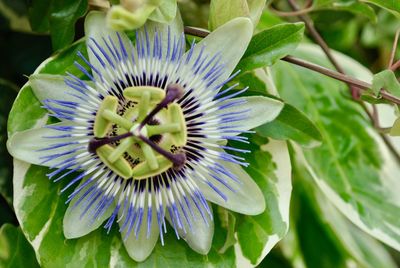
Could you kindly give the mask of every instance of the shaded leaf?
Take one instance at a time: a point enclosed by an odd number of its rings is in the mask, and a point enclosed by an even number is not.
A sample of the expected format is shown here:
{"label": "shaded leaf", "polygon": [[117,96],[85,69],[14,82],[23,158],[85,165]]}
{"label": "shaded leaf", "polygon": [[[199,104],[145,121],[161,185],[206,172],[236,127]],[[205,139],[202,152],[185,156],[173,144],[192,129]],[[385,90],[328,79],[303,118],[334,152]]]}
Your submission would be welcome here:
{"label": "shaded leaf", "polygon": [[0,267],[29,267],[34,268],[39,266],[36,260],[34,252],[31,245],[28,242],[21,231],[21,229],[10,224],[4,224],[0,229]]}
{"label": "shaded leaf", "polygon": [[29,9],[29,19],[32,30],[38,32],[45,32],[49,31],[49,20],[51,5],[52,0],[44,0],[40,1],[35,1],[30,4]]}
{"label": "shaded leaf", "polygon": [[3,195],[4,194],[0,194],[0,212],[1,210],[0,219],[0,226],[6,223],[11,223],[17,225],[18,225],[18,222],[13,209],[12,205],[13,204],[8,201],[7,201]]}
{"label": "shaded leaf", "polygon": [[364,16],[371,20],[372,22],[376,22],[377,21],[377,17],[375,12],[373,8],[368,5],[368,4],[356,1],[338,0],[340,1],[334,0],[318,0],[313,2],[314,11],[315,10],[324,10],[328,9],[333,10],[347,11],[358,15]]}
{"label": "shaded leaf", "polygon": [[267,87],[265,82],[264,82],[262,78],[259,77],[257,73],[257,69],[255,70],[249,71],[242,74],[232,81],[232,84],[238,82],[240,87],[244,88],[247,87],[250,89],[247,91],[257,93],[261,95],[266,95],[267,91]]}
{"label": "shaded leaf", "polygon": [[6,146],[7,136],[7,118],[13,102],[17,94],[18,88],[10,82],[0,79],[0,153],[1,157],[0,166],[0,195],[3,195],[6,200],[10,205],[12,202],[12,157],[8,154]]}
{"label": "shaded leaf", "polygon": [[298,216],[295,223],[296,231],[301,251],[306,267],[335,268],[345,268],[348,261],[348,257],[342,247],[338,246],[338,238],[333,234],[331,230],[313,207],[312,201],[308,200],[304,193],[293,200],[296,204]]}
{"label": "shaded leaf", "polygon": [[294,265],[293,265],[282,253],[279,249],[280,248],[275,249],[275,247],[257,267],[262,268],[267,268],[276,267],[283,268],[287,268],[298,267]]}
{"label": "shaded leaf", "polygon": [[386,9],[391,12],[397,16],[400,16],[400,2],[395,0],[391,1],[392,0],[364,0],[362,1],[367,2],[378,6],[382,8]]}

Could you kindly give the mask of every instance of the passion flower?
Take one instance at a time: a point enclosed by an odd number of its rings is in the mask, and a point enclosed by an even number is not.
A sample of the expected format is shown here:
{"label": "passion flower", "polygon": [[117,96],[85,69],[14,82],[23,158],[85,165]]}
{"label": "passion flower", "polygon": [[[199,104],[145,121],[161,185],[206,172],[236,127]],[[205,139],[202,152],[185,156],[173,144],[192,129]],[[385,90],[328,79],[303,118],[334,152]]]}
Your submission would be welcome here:
{"label": "passion flower", "polygon": [[249,152],[230,146],[228,141],[247,142],[246,138],[238,135],[276,117],[282,107],[281,102],[264,97],[237,97],[247,89],[236,90],[237,84],[231,85],[231,74],[246,48],[251,37],[253,26],[248,18],[237,18],[220,27],[196,45],[194,41],[188,49],[179,16],[171,25],[149,23],[137,31],[132,42],[123,32],[107,30],[104,13],[92,12],[86,17],[87,58],[82,52],[77,53],[81,63],[75,62],[76,67],[83,73],[79,77],[72,74],[60,75],[35,74],[30,77],[30,83],[36,96],[51,115],[61,122],[13,134],[8,141],[9,151],[14,157],[31,163],[50,167],[49,178],[55,181],[68,180],[62,192],[73,187],[68,198],[69,206],[64,217],[64,233],[66,238],[77,238],[87,234],[102,225],[108,230],[117,222],[127,251],[133,259],[141,261],[148,257],[159,238],[164,245],[163,235],[166,231],[166,220],[172,226],[178,238],[183,237],[192,249],[204,255],[210,250],[213,233],[213,214],[209,201],[240,213],[255,215],[264,211],[265,203],[263,195],[252,179],[241,167],[248,165],[242,156],[236,154]]}

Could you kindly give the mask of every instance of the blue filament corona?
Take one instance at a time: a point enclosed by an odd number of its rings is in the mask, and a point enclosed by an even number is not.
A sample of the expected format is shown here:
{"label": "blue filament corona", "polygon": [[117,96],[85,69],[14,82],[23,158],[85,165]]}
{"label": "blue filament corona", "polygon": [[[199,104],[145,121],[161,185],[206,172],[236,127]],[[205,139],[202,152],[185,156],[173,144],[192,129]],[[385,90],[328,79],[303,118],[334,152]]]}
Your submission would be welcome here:
{"label": "blue filament corona", "polygon": [[[169,220],[178,238],[188,232],[196,232],[194,221],[202,220],[207,226],[212,219],[212,212],[205,195],[198,185],[203,185],[228,202],[227,191],[235,192],[234,186],[240,186],[240,179],[226,168],[221,162],[227,162],[247,166],[245,159],[234,154],[250,152],[227,145],[218,145],[224,140],[248,143],[247,138],[237,135],[244,131],[240,123],[248,119],[248,110],[237,108],[246,102],[243,100],[227,101],[243,93],[247,88],[236,90],[237,85],[226,86],[238,72],[225,81],[218,80],[225,68],[220,52],[210,56],[203,47],[198,51],[194,42],[185,54],[185,35],[173,35],[169,29],[166,38],[156,31],[152,37],[148,31],[137,31],[135,45],[119,34],[98,39],[90,38],[88,42],[89,59],[78,51],[78,56],[83,64],[75,62],[75,66],[88,81],[69,73],[64,82],[71,90],[64,100],[47,99],[44,103],[44,107],[63,123],[48,126],[49,130],[57,134],[46,136],[50,144],[41,150],[48,152],[42,162],[52,162],[53,170],[47,176],[54,181],[68,180],[62,192],[80,183],[70,195],[67,202],[72,202],[73,209],[80,209],[80,217],[89,217],[92,223],[107,218],[104,227],[109,232],[116,221],[119,225],[119,230],[127,240],[131,234],[138,238],[143,231],[148,238],[157,230],[163,245],[166,228],[165,218]],[[108,95],[117,96],[122,107],[126,102],[122,93],[127,86],[153,86],[165,89],[170,83],[179,83],[185,90],[185,94],[176,102],[181,106],[187,126],[187,144],[179,149],[185,152],[187,160],[183,168],[179,170],[171,169],[143,180],[123,179],[106,167],[95,153],[88,152],[88,141],[94,137],[93,126],[96,114],[102,100]],[[163,40],[167,40],[167,44],[162,44]]]}

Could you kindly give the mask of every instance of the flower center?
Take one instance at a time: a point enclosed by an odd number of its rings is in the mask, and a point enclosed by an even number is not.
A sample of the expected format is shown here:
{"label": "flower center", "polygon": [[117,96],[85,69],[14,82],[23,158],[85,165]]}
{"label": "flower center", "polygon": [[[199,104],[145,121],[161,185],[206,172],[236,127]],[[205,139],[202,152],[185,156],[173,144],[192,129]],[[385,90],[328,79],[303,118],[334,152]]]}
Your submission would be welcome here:
{"label": "flower center", "polygon": [[160,174],[172,167],[180,169],[185,162],[186,158],[184,153],[174,150],[185,145],[187,140],[187,132],[185,119],[181,107],[174,101],[182,96],[183,88],[175,84],[170,84],[166,90],[151,86],[129,87],[124,90],[123,94],[125,99],[124,104],[115,96],[108,96],[104,98],[96,115],[94,126],[94,132],[95,138],[90,141],[88,149],[91,153],[96,153],[105,165],[125,179],[133,178],[139,180]]}

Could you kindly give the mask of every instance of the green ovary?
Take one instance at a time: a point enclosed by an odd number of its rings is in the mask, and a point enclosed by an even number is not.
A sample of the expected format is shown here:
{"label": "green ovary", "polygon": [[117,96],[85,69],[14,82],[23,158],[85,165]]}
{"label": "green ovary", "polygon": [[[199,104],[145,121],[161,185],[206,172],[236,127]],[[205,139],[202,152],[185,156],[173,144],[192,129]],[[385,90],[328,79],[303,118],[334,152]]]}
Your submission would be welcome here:
{"label": "green ovary", "polygon": [[139,126],[143,119],[165,98],[165,91],[155,87],[144,86],[142,87],[130,87],[125,89],[123,94],[128,103],[123,107],[120,106],[118,98],[114,96],[109,96],[105,97],[96,115],[94,126],[94,134],[96,138],[102,138],[115,136],[131,132],[133,136],[128,137],[112,144],[107,144],[100,147],[96,150],[96,153],[105,165],[123,178],[128,179],[132,178],[138,180],[143,179],[160,174],[173,166],[172,162],[154,150],[147,144],[137,137],[141,134],[147,138],[162,137],[157,145],[166,151],[171,152],[171,148],[181,147],[186,144],[187,134],[185,119],[181,107],[176,103],[172,103],[155,115],[153,119],[139,130]]}

